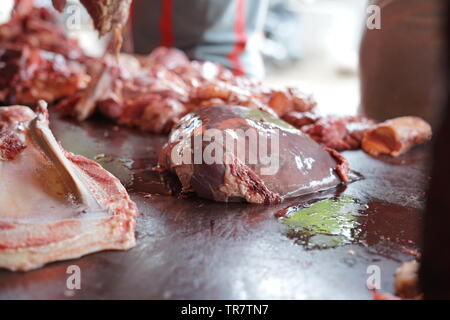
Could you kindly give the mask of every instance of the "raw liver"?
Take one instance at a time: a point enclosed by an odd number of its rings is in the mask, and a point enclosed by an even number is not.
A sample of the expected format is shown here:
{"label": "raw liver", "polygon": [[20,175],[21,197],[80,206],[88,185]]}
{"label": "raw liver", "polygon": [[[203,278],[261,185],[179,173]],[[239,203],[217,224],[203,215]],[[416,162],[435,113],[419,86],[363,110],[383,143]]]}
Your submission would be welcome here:
{"label": "raw liver", "polygon": [[[185,191],[189,190],[204,198],[222,202],[246,201],[250,203],[277,203],[284,199],[315,192],[337,186],[341,183],[337,173],[338,161],[332,155],[308,136],[287,123],[264,112],[236,106],[217,106],[202,108],[184,117],[172,132],[161,156],[160,164],[178,176]],[[200,163],[194,162],[194,155],[178,163],[173,154],[188,154],[192,150],[203,156],[207,149],[214,145],[221,149],[223,154],[218,163],[208,164],[205,158]],[[196,149],[196,137],[204,138],[213,129],[223,141],[203,142],[199,149]],[[260,153],[267,154],[271,162],[263,165]],[[243,135],[238,135],[239,130],[250,134],[248,139]],[[231,148],[225,141],[233,138]],[[261,140],[266,140],[266,147],[262,147]],[[239,158],[237,149],[244,151]]]}

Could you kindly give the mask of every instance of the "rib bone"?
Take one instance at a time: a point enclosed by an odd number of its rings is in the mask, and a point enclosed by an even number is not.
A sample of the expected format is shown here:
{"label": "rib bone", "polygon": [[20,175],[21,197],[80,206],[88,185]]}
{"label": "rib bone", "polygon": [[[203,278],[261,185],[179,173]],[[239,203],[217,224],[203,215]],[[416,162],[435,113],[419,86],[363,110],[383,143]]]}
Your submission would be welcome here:
{"label": "rib bone", "polygon": [[83,180],[83,176],[78,173],[78,169],[66,158],[62,151],[60,146],[53,135],[48,126],[47,111],[47,105],[44,101],[39,101],[39,106],[37,112],[37,116],[29,123],[29,135],[35,145],[37,145],[45,154],[50,160],[67,186],[71,191],[78,202],[93,210],[100,209],[100,206],[95,198],[91,193]]}

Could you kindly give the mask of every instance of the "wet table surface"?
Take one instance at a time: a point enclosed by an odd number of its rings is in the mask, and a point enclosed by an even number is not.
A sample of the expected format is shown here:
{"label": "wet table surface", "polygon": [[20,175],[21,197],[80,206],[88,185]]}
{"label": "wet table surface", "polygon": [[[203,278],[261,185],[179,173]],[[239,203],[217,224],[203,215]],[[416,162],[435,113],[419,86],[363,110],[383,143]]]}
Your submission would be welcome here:
{"label": "wet table surface", "polygon": [[[222,204],[196,198],[184,199],[154,193],[161,192],[151,168],[156,163],[159,150],[167,138],[119,128],[105,121],[90,121],[80,124],[51,115],[51,126],[57,138],[67,150],[95,159],[119,178],[126,186],[141,212],[137,226],[137,247],[125,252],[115,251],[95,253],[76,260],[52,263],[38,270],[23,274],[0,270],[0,299],[371,299],[371,293],[367,287],[367,280],[373,275],[379,275],[381,291],[393,292],[394,271],[402,262],[414,259],[408,251],[420,249],[422,214],[428,177],[426,168],[428,146],[421,146],[396,159],[384,158],[377,160],[360,151],[344,152],[353,170],[363,177],[347,186],[287,201],[279,205],[268,206],[234,203]],[[294,212],[303,207],[322,209],[330,205],[337,210],[337,214],[306,220],[305,226],[289,224],[289,219],[279,218],[280,213]],[[81,269],[81,290],[67,289],[68,268],[73,264]]]}

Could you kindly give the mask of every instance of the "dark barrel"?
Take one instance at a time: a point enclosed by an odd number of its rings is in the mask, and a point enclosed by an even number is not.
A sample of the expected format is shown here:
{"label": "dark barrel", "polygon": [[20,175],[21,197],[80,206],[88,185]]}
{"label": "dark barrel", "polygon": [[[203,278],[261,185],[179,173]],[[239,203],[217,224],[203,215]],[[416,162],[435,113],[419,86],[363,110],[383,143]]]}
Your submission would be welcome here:
{"label": "dark barrel", "polygon": [[399,116],[412,115],[422,117],[435,127],[439,119],[439,111],[446,88],[443,85],[444,71],[442,67],[442,62],[445,43],[445,0],[372,0],[371,3],[379,6],[381,10],[381,29],[365,29],[360,50],[361,100],[362,111],[369,116],[381,121]]}

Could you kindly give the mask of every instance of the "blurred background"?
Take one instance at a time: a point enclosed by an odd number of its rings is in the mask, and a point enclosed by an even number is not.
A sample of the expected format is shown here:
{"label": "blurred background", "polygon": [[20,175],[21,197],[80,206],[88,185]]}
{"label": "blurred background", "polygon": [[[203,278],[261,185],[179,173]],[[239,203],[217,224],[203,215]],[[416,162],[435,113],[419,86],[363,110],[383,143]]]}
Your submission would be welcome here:
{"label": "blurred background", "polygon": [[271,0],[271,7],[266,26],[266,40],[263,50],[267,68],[267,82],[274,85],[295,85],[313,93],[319,104],[319,110],[325,113],[346,114],[355,114],[359,106],[358,54],[365,18],[367,2],[363,0]]}
{"label": "blurred background", "polygon": [[[313,93],[319,104],[319,111],[324,113],[347,114],[355,114],[360,104],[358,74],[357,70],[359,45],[362,32],[367,2],[363,0],[270,0],[270,8],[267,18],[264,33],[263,55],[267,71],[266,81],[269,85],[278,86],[297,86],[304,91]],[[78,28],[65,26],[69,36],[78,38],[83,48],[90,54],[96,56],[101,55],[108,39],[99,39],[90,22],[87,14],[83,8],[79,18],[83,21]],[[2,0],[0,6],[0,22],[7,21],[13,4],[13,0]],[[37,6],[50,6],[52,0],[37,0]],[[61,15],[61,22],[65,21]],[[70,7],[66,12],[70,13]]]}

